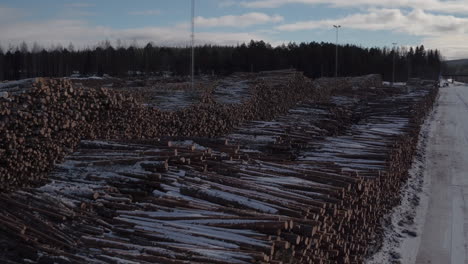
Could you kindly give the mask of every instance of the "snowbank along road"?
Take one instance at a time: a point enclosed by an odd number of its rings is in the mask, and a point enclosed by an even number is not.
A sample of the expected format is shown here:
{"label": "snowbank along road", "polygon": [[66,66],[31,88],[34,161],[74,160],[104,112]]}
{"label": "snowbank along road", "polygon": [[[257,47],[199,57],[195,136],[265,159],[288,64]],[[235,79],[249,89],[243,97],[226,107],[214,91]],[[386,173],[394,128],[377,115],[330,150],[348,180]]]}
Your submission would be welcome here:
{"label": "snowbank along road", "polygon": [[419,249],[416,260],[416,264],[437,263],[448,263],[457,264],[468,263],[467,253],[468,223],[468,211],[466,205],[468,198],[468,86],[459,85],[440,89],[440,94],[438,110],[429,137],[427,148],[427,165],[425,170],[431,180],[429,206],[427,211]]}

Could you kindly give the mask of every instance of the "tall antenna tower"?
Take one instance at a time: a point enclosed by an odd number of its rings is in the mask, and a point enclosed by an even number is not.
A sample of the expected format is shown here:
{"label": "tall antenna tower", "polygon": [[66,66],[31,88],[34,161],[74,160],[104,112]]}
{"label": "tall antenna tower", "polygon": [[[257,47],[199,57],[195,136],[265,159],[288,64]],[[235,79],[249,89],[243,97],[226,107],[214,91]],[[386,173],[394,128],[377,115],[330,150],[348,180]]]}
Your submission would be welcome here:
{"label": "tall antenna tower", "polygon": [[393,59],[392,74],[392,87],[394,86],[395,80],[395,59],[396,51],[395,46],[396,48],[397,43],[392,43],[393,47]]}
{"label": "tall antenna tower", "polygon": [[333,26],[336,30],[336,36],[335,53],[335,78],[339,77],[338,76],[338,31],[341,27],[341,25],[333,25]]}
{"label": "tall antenna tower", "polygon": [[191,88],[194,89],[194,71],[195,61],[194,55],[195,35],[195,11],[195,0],[191,0]]}

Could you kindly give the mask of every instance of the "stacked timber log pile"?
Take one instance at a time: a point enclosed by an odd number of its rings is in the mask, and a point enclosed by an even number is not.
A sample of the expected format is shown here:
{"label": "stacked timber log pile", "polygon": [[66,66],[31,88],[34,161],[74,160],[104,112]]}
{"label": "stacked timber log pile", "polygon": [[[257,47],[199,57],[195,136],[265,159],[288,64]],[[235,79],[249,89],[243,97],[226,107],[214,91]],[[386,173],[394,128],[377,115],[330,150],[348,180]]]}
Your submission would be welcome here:
{"label": "stacked timber log pile", "polygon": [[[116,142],[82,141],[78,150],[50,174],[51,182],[39,188],[27,189],[0,196],[0,206],[8,209],[0,212],[0,243],[5,251],[0,253],[0,259],[14,263],[20,262],[39,263],[83,263],[87,262],[106,263],[361,263],[379,232],[381,217],[398,202],[399,187],[406,177],[408,167],[411,162],[421,123],[436,98],[437,90],[417,89],[408,94],[397,90],[379,91],[365,89],[350,95],[346,92],[332,96],[330,102],[318,104],[314,99],[306,100],[270,121],[257,120],[246,123],[226,136],[217,138],[172,136]],[[348,120],[345,126],[340,126],[336,119]]]}
{"label": "stacked timber log pile", "polygon": [[167,112],[138,103],[130,96],[124,96],[120,93],[108,88],[89,88],[72,84],[70,80],[62,79],[38,79],[28,88],[19,89],[15,94],[0,98],[0,189],[7,190],[38,183],[54,165],[62,160],[65,155],[73,151],[81,139],[135,139],[154,138],[162,135],[183,136],[211,136],[221,135],[248,120],[269,120],[285,112],[300,101],[306,99],[317,100],[328,97],[334,89],[315,86],[303,75],[295,71],[264,72],[252,89],[250,99],[240,104],[220,104],[208,97],[202,102],[191,107],[173,112]]}
{"label": "stacked timber log pile", "polygon": [[188,81],[183,83],[161,83],[157,85],[151,86],[148,84],[142,83],[146,86],[127,86],[117,87],[112,85],[111,89],[120,93],[125,96],[130,96],[136,99],[140,103],[160,108],[161,109],[176,110],[188,107],[199,102],[201,97],[206,93],[211,91],[212,84],[209,82],[197,82],[193,88]]}
{"label": "stacked timber log pile", "polygon": [[104,89],[98,89],[74,88],[69,81],[61,79],[53,80],[37,79],[29,89],[19,91],[6,98],[0,99],[0,112],[1,116],[0,129],[0,189],[9,189],[37,182],[58,162],[75,148],[82,138],[94,138],[98,136],[104,136],[111,135],[111,131],[102,129],[107,127],[105,119],[110,116],[115,117],[107,122],[118,122],[117,116],[110,112],[117,108],[121,110],[132,106],[134,113],[141,109],[132,98],[124,98],[118,94],[110,94]]}
{"label": "stacked timber log pile", "polygon": [[235,73],[225,78],[223,78],[217,81],[215,89],[211,93],[211,97],[217,102],[223,104],[238,104],[243,102],[251,97],[251,89],[248,88],[254,83],[256,78],[258,78],[258,75],[253,73]]}
{"label": "stacked timber log pile", "polygon": [[348,78],[347,82],[351,83],[352,87],[356,89],[377,88],[382,86],[382,79],[380,75],[372,74],[371,75],[367,75],[356,78]]}
{"label": "stacked timber log pile", "polygon": [[346,90],[367,89],[372,87],[375,88],[382,86],[382,79],[380,75],[375,74],[372,74],[359,77],[351,77],[329,78],[321,78],[315,81],[318,86],[330,87],[334,87],[335,90]]}

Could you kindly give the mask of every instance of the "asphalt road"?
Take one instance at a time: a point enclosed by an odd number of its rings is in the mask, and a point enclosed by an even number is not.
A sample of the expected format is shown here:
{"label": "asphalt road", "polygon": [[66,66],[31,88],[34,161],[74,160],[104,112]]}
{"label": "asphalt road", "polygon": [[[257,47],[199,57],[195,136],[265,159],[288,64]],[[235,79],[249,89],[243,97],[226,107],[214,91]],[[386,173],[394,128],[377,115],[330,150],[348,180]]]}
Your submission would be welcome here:
{"label": "asphalt road", "polygon": [[453,86],[440,89],[439,107],[433,122],[436,122],[430,132],[426,156],[427,160],[425,171],[429,174],[431,181],[429,196],[429,202],[419,248],[416,261],[417,264],[425,264],[429,263],[440,264],[450,263],[455,264],[468,263],[467,253],[468,229],[468,210],[467,206],[468,196],[468,86]]}

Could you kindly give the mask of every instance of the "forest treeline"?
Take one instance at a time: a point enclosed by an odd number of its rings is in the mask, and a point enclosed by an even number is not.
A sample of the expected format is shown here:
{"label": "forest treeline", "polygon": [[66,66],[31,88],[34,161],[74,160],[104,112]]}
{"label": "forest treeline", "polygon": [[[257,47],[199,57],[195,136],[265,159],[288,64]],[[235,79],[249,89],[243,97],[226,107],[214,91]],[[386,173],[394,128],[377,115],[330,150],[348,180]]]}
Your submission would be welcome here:
{"label": "forest treeline", "polygon": [[[31,49],[24,43],[15,48],[11,46],[5,51],[0,48],[0,80],[11,80],[41,76],[58,77],[69,76],[74,73],[78,73],[86,75],[97,75],[108,74],[112,76],[124,76],[131,72],[138,72],[153,74],[169,71],[177,75],[186,75],[190,73],[190,47],[160,47],[150,43],[143,47],[134,46],[124,47],[113,47],[108,40],[92,48],[75,49],[71,43],[68,48],[58,47],[47,49],[39,48],[36,43]],[[308,77],[334,76],[335,68],[335,45],[330,43],[292,43],[275,47],[262,41],[251,41],[250,43],[233,46],[219,46],[207,45],[195,47],[196,74],[227,74],[238,71],[246,72],[294,68],[304,72]],[[393,49],[389,48],[365,48],[353,45],[339,45],[339,76],[355,76],[373,73],[382,74],[384,80],[391,80],[392,74],[393,56],[395,56],[395,75],[396,81],[405,81],[410,77],[419,77],[429,79],[435,79],[439,76],[441,69],[441,54],[436,50],[426,50],[423,46]]]}

